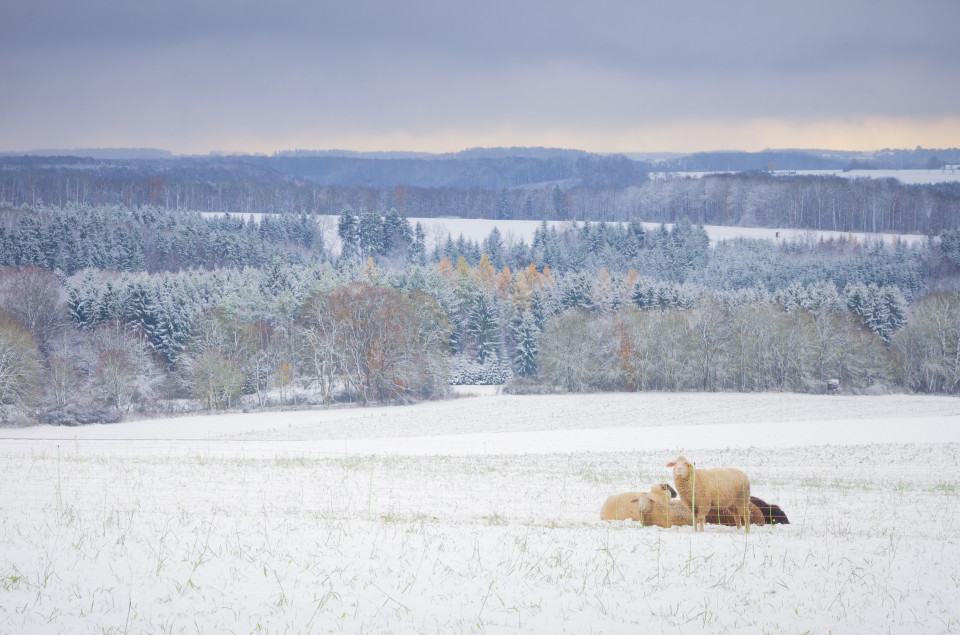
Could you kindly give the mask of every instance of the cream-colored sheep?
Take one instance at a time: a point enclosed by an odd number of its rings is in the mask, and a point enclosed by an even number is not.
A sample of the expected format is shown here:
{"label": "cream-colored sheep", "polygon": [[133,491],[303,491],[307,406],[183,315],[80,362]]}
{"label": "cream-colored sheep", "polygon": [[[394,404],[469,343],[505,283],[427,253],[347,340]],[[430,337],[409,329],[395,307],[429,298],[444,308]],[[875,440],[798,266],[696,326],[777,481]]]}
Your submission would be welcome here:
{"label": "cream-colored sheep", "polygon": [[719,513],[727,511],[733,515],[737,528],[743,526],[748,534],[750,526],[750,485],[748,477],[741,471],[733,468],[707,469],[698,469],[682,456],[666,465],[672,467],[676,489],[681,499],[690,509],[695,520],[695,531],[701,531],[705,529],[706,516],[714,509]]}
{"label": "cream-colored sheep", "polygon": [[637,503],[640,513],[640,521],[643,526],[658,526],[666,528],[693,524],[690,511],[682,501],[677,499],[671,499],[669,486],[665,484],[653,486],[649,493],[641,494]]}
{"label": "cream-colored sheep", "polygon": [[[789,524],[789,521],[779,506],[772,505],[756,497],[751,495],[749,507],[750,513],[750,524],[762,526],[768,524]],[[718,511],[712,509],[705,519],[708,524],[718,524],[735,526],[736,522],[732,513],[728,510]],[[662,483],[653,487],[669,493],[670,497],[676,499],[678,493],[668,484]],[[682,501],[675,500],[671,503],[683,505]],[[687,508],[688,524],[692,523],[689,519],[689,511]]]}
{"label": "cream-colored sheep", "polygon": [[630,519],[636,521],[640,521],[640,514],[638,506],[639,497],[644,493],[636,492],[625,492],[627,493],[616,494],[607,498],[602,505],[600,515],[602,520],[623,520]]}

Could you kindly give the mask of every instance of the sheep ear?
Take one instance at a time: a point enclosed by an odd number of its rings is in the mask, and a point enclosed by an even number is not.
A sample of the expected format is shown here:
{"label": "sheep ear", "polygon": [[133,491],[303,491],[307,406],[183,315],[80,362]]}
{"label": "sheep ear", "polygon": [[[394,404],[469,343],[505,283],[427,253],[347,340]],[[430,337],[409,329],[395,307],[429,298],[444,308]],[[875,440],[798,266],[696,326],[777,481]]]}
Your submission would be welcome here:
{"label": "sheep ear", "polygon": [[667,464],[666,463],[666,467],[673,467],[677,464],[676,463],[672,461]]}
{"label": "sheep ear", "polygon": [[630,501],[632,503],[637,503],[639,502],[639,498],[635,498]]}

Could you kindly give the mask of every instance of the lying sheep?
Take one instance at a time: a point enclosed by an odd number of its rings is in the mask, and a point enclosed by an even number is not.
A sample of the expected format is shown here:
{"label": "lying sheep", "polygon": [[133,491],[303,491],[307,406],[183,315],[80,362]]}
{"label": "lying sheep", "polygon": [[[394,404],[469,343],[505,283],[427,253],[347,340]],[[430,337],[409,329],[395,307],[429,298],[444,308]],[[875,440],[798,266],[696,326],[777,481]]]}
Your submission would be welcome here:
{"label": "lying sheep", "polygon": [[623,520],[630,519],[636,521],[641,520],[638,504],[640,497],[644,493],[636,492],[625,492],[627,493],[616,494],[607,498],[602,505],[600,515],[602,520]]}
{"label": "lying sheep", "polygon": [[641,494],[637,502],[640,513],[640,521],[643,526],[658,526],[666,528],[677,526],[692,525],[692,517],[690,511],[682,501],[675,499],[671,500],[669,492],[674,490],[668,486],[657,485],[653,487],[649,493]]}
{"label": "lying sheep", "polygon": [[[712,509],[705,518],[706,523],[723,525],[728,526],[738,526],[737,519],[731,509],[718,510]],[[749,524],[764,526],[766,523],[763,513],[756,505],[751,502],[748,504],[749,520]]]}
{"label": "lying sheep", "polygon": [[728,511],[733,515],[737,528],[744,526],[745,532],[749,533],[749,511],[750,487],[749,479],[742,471],[731,468],[709,469],[698,469],[682,456],[666,465],[673,468],[675,486],[680,498],[690,509],[695,520],[695,531],[705,530],[706,516],[714,509],[717,513]]}
{"label": "lying sheep", "polygon": [[[788,517],[778,505],[770,504],[754,496],[750,496],[750,514],[751,524],[757,525],[774,524],[789,524]],[[708,523],[730,525],[736,525],[732,515],[725,513],[720,517],[712,511],[706,518]],[[669,493],[671,498],[677,498],[677,493],[669,484],[661,483],[654,487]]]}
{"label": "lying sheep", "polygon": [[[728,510],[723,510],[719,511],[713,509],[706,515],[706,523],[734,526],[736,522],[734,515]],[[751,497],[751,502],[749,506],[750,516],[750,524],[757,525],[765,525],[766,523],[762,510],[757,506],[753,504],[754,497]],[[655,486],[651,491],[656,490],[670,496],[673,500],[677,498],[677,492],[666,483],[662,483]],[[692,520],[689,508],[680,500],[669,501],[674,505],[681,506],[685,510],[686,524],[692,524]],[[645,511],[641,503],[641,514]]]}
{"label": "lying sheep", "polygon": [[751,503],[756,506],[764,518],[767,524],[790,524],[786,515],[779,506],[773,504],[769,504],[758,498],[751,496]]}

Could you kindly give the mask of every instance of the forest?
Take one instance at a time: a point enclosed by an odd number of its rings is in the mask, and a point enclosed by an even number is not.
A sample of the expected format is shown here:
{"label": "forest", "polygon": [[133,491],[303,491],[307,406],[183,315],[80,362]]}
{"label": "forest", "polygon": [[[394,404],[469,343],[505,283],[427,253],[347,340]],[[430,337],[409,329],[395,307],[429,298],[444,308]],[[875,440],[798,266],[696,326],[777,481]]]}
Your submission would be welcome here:
{"label": "forest", "polygon": [[[345,207],[398,212],[412,218],[460,217],[465,218],[626,222],[635,217],[648,222],[673,223],[685,218],[696,224],[868,232],[930,234],[960,227],[960,183],[904,184],[895,179],[791,175],[789,165],[807,166],[813,157],[796,153],[749,153],[693,155],[659,163],[632,160],[624,156],[552,151],[518,156],[500,156],[489,152],[445,157],[377,157],[282,154],[270,157],[189,157],[158,159],[98,159],[78,157],[0,157],[0,202],[11,207],[115,206],[237,214],[336,215]],[[932,151],[906,153],[899,151],[872,159],[873,164],[901,166],[940,160]],[[697,178],[666,172],[667,178],[649,179],[649,172],[671,168],[728,170],[730,165],[749,166],[736,173],[711,173]],[[815,165],[846,164],[854,160],[844,156],[842,161],[821,159]],[[769,172],[766,160],[775,161],[782,172]],[[941,157],[952,159],[960,152],[938,151]]]}
{"label": "forest", "polygon": [[208,409],[297,407],[310,404],[389,403],[443,397],[450,383],[506,383],[506,390],[522,392],[622,390],[823,391],[827,380],[836,378],[849,393],[903,391],[960,394],[960,231],[951,228],[920,243],[806,239],[790,241],[735,239],[711,246],[703,228],[687,219],[646,232],[640,222],[574,222],[561,229],[542,223],[531,243],[505,238],[496,228],[481,242],[451,237],[426,246],[422,228],[395,209],[341,208],[334,238],[314,215],[218,216],[147,206],[8,207],[0,211],[0,411],[5,422],[75,424]]}

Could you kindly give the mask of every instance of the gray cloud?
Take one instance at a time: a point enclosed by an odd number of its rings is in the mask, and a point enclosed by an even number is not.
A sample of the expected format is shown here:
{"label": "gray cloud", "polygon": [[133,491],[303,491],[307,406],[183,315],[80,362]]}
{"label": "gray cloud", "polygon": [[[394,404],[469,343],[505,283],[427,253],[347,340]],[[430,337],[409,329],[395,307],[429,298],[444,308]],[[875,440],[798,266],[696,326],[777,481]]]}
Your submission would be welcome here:
{"label": "gray cloud", "polygon": [[483,3],[365,1],[261,3],[244,0],[51,1],[11,3],[0,11],[0,75],[9,89],[0,104],[0,141],[15,150],[43,146],[124,144],[197,149],[197,143],[226,144],[246,138],[279,144],[298,139],[317,148],[327,139],[396,134],[425,135],[441,130],[468,133],[496,129],[617,129],[657,119],[766,118],[954,117],[960,92],[960,60],[953,49],[953,30],[960,21],[960,3],[944,0],[915,3],[866,1],[785,3],[743,2],[538,2],[493,0]]}

